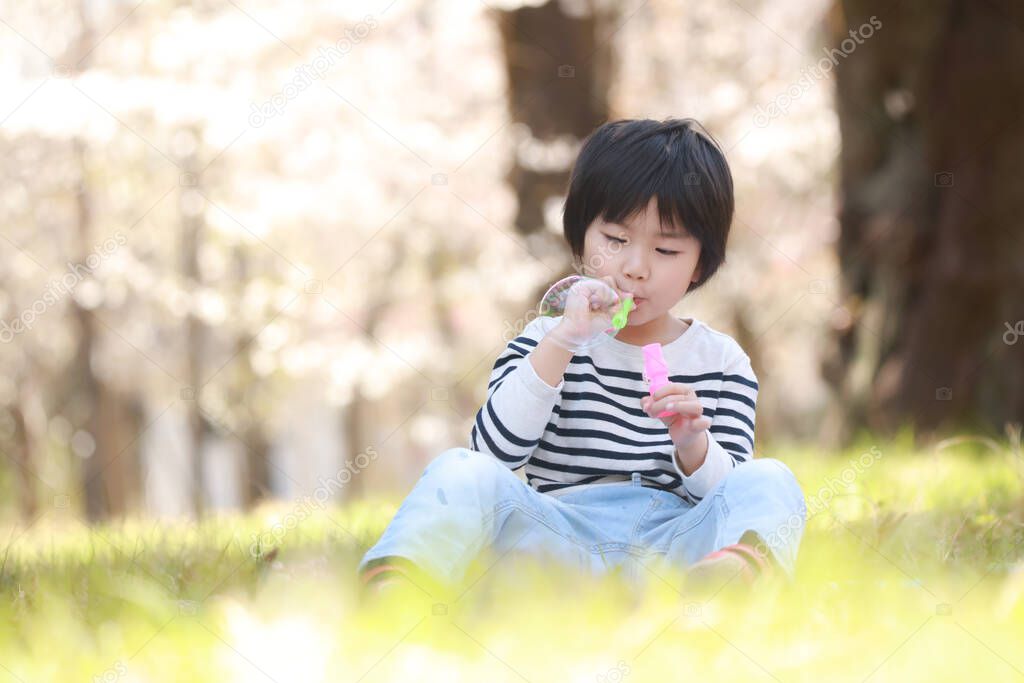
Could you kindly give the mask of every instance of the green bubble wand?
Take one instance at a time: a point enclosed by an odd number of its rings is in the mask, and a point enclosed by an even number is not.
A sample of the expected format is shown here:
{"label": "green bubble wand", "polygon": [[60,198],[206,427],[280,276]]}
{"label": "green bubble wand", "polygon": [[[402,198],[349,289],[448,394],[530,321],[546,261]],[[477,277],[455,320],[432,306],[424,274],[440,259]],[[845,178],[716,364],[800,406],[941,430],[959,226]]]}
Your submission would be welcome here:
{"label": "green bubble wand", "polygon": [[612,326],[614,330],[618,331],[626,326],[629,313],[634,309],[635,305],[632,297],[628,295],[621,303],[620,307],[612,317]]}

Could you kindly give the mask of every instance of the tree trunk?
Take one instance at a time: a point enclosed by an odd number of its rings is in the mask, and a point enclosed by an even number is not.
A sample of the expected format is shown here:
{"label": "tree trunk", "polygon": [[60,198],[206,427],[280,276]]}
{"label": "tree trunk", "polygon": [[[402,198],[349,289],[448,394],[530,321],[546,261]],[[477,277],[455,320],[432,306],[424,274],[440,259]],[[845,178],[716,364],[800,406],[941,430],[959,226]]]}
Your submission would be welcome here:
{"label": "tree trunk", "polygon": [[836,312],[832,353],[822,369],[836,390],[839,436],[847,442],[858,425],[888,434],[907,424],[922,435],[961,429],[992,431],[1024,418],[1024,354],[1009,333],[1024,316],[1024,226],[1020,221],[1024,129],[1020,124],[1024,78],[1024,5],[998,0],[910,0],[882,5],[864,0],[845,0],[833,6],[829,16],[830,44],[837,46],[875,13],[881,26],[836,65],[837,108],[841,133],[839,257],[844,308]]}
{"label": "tree trunk", "polygon": [[[564,196],[577,144],[597,127],[609,119],[608,95],[613,75],[613,35],[619,11],[614,5],[579,16],[566,12],[565,3],[552,0],[538,7],[523,6],[514,10],[494,12],[500,28],[508,83],[509,113],[511,120],[522,132],[514,136],[515,153],[506,180],[515,190],[517,198],[516,232],[546,240],[537,246],[538,252],[568,252],[560,230],[545,230],[544,208],[547,200]],[[544,154],[523,154],[525,150],[551,149],[554,142],[573,143],[572,152],[561,159],[553,155],[545,163],[538,163]],[[538,302],[552,282],[574,272],[569,265],[529,294],[528,302]]]}
{"label": "tree trunk", "polygon": [[[373,444],[372,435],[376,432],[370,425],[374,406],[363,390],[362,379],[357,376],[352,391],[351,398],[340,419],[345,448],[343,456],[353,460]],[[395,303],[398,298],[408,294],[394,286],[392,279],[384,278],[382,285],[367,293],[366,318],[360,323],[367,343],[377,343],[378,329],[383,316]],[[392,259],[387,270],[392,273],[401,272],[409,253],[407,244],[400,240],[394,243],[391,251]],[[346,484],[344,496],[347,501],[362,498],[366,489],[364,472],[359,472]],[[416,396],[412,396],[412,401],[402,407],[408,409],[419,404]],[[413,384],[420,386],[421,377],[416,377]],[[443,319],[439,323],[443,329],[447,324]],[[391,438],[400,438],[402,434],[395,434]]]}
{"label": "tree trunk", "polygon": [[19,494],[19,507],[21,518],[26,521],[33,520],[39,508],[38,493],[38,483],[33,473],[33,464],[39,461],[36,457],[35,444],[24,405],[24,395],[22,391],[18,403],[11,410],[14,423],[14,450],[15,472]]}
{"label": "tree trunk", "polygon": [[[97,521],[113,515],[124,515],[134,504],[139,486],[138,449],[136,439],[141,423],[140,412],[131,398],[109,386],[94,370],[93,359],[98,353],[99,340],[94,314],[73,298],[70,303],[78,326],[78,345],[71,369],[72,375],[81,378],[77,399],[84,409],[84,429],[94,442],[92,450],[78,454],[84,458],[81,473],[86,515],[90,521]],[[73,142],[73,150],[80,177],[76,194],[77,244],[76,263],[86,264],[94,242],[91,198],[89,189],[85,143],[76,138]]]}
{"label": "tree trunk", "polygon": [[[234,363],[238,370],[232,374],[231,387],[232,404],[236,406],[246,405],[248,409],[240,412],[244,421],[242,432],[243,446],[245,450],[242,489],[246,507],[252,507],[271,496],[271,488],[269,467],[270,445],[264,424],[265,418],[261,411],[261,404],[250,398],[256,393],[260,380],[253,367],[249,348],[251,341],[243,332],[237,339],[234,352]],[[233,251],[234,275],[238,288],[235,302],[244,301],[246,286],[250,277],[249,257],[244,246],[236,246]]]}
{"label": "tree trunk", "polygon": [[514,124],[525,124],[524,133],[516,136],[517,152],[507,178],[516,191],[518,202],[516,230],[525,235],[544,231],[544,202],[565,192],[573,154],[544,165],[523,157],[517,150],[564,140],[577,142],[608,119],[608,94],[612,72],[611,34],[616,13],[574,15],[565,11],[565,3],[552,0],[538,7],[524,6],[514,10],[496,12],[500,24],[509,90],[508,95],[510,116]]}
{"label": "tree trunk", "polygon": [[197,263],[202,236],[203,221],[201,215],[190,209],[190,195],[198,191],[193,187],[199,184],[200,169],[197,157],[201,138],[200,131],[194,128],[181,131],[183,136],[189,136],[191,143],[191,151],[181,157],[182,178],[185,186],[179,196],[179,209],[181,220],[181,243],[180,247],[181,273],[192,304],[185,320],[186,368],[188,386],[186,390],[187,419],[189,432],[192,508],[194,516],[198,519],[203,515],[205,508],[205,488],[202,453],[208,427],[200,409],[201,392],[203,380],[203,353],[206,336],[206,326],[193,310],[197,293],[202,285],[202,277]]}

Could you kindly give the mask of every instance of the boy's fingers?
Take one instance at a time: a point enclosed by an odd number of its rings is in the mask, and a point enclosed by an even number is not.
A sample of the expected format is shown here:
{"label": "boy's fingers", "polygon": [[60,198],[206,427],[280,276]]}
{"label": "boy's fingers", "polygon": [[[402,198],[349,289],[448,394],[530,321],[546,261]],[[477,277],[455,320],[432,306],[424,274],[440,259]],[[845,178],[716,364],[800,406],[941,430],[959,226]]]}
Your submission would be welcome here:
{"label": "boy's fingers", "polygon": [[608,285],[611,290],[612,298],[611,304],[616,302],[621,298],[616,287],[614,279],[610,276],[606,276],[600,279],[601,281]]}
{"label": "boy's fingers", "polygon": [[655,391],[653,398],[656,400],[672,394],[675,394],[685,398],[695,397],[696,395],[692,388],[687,385],[679,383],[669,383]]}
{"label": "boy's fingers", "polygon": [[703,409],[699,401],[695,399],[681,399],[675,396],[672,396],[655,402],[649,411],[657,414],[665,410],[677,413],[681,415],[693,417],[698,417],[702,415]]}
{"label": "boy's fingers", "polygon": [[656,392],[655,397],[645,396],[641,398],[641,405],[644,410],[651,413],[658,413],[667,410],[672,410],[669,406],[673,404],[677,404],[679,412],[683,414],[689,414],[695,410],[699,415],[702,411],[702,407],[698,398],[689,398],[683,394],[673,393],[669,393],[658,398],[660,392]]}
{"label": "boy's fingers", "polygon": [[584,280],[582,286],[588,294],[591,300],[593,308],[600,309],[609,308],[615,304],[619,298],[617,292],[614,287],[614,281],[609,277],[592,280]]}
{"label": "boy's fingers", "polygon": [[711,419],[707,417],[691,418],[688,431],[690,433],[697,433],[711,427]]}

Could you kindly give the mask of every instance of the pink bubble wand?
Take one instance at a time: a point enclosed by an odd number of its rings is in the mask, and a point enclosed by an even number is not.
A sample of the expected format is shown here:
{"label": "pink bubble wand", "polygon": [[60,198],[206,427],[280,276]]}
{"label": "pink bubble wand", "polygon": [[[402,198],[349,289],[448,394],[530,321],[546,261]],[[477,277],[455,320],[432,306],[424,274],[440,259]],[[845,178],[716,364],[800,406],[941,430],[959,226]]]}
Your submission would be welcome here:
{"label": "pink bubble wand", "polygon": [[[644,362],[644,380],[649,383],[649,389],[651,397],[662,387],[668,384],[668,368],[662,352],[662,346],[659,342],[643,345],[642,350]],[[657,417],[669,417],[676,414],[671,411],[662,411]]]}

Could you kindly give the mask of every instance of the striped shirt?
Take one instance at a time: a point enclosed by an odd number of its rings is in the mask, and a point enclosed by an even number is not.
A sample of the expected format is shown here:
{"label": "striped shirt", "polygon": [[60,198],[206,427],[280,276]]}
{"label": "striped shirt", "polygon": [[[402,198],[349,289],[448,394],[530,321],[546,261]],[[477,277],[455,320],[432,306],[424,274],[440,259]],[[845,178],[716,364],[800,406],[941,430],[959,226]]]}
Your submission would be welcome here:
{"label": "striped shirt", "polygon": [[629,481],[638,472],[642,485],[670,491],[695,505],[735,467],[753,457],[755,412],[758,384],[748,356],[734,339],[693,318],[682,319],[691,325],[676,339],[662,347],[671,382],[692,385],[701,402],[704,414],[712,419],[705,462],[688,477],[679,468],[666,424],[644,413],[639,399],[650,392],[642,378],[643,360],[641,347],[612,338],[585,352],[574,355],[559,385],[552,387],[538,376],[527,356],[558,318],[535,318],[500,354],[491,370],[487,399],[476,415],[470,438],[470,449],[493,455],[514,471],[524,467],[528,484],[539,492],[557,495],[578,487]]}

